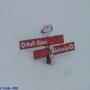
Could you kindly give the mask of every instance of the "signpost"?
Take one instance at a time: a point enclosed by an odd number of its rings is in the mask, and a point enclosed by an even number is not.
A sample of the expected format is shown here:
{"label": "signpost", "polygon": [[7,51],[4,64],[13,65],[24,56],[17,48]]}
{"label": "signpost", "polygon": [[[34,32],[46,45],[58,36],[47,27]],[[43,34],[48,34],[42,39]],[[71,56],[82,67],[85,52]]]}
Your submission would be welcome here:
{"label": "signpost", "polygon": [[[53,30],[53,29],[52,25],[47,25],[45,26],[41,29],[41,33],[46,37],[40,38],[25,40],[23,40],[19,42],[20,47],[21,51],[23,49],[33,48],[38,47],[45,46],[44,49],[35,50],[33,53],[34,53],[34,59],[46,58],[47,60],[47,64],[51,65],[51,55],[55,55],[60,54],[66,52],[74,51],[75,50],[75,46],[74,42],[66,43],[64,45],[64,36],[63,35],[49,36],[49,35]],[[54,45],[53,47],[53,51],[50,47],[51,46]]]}

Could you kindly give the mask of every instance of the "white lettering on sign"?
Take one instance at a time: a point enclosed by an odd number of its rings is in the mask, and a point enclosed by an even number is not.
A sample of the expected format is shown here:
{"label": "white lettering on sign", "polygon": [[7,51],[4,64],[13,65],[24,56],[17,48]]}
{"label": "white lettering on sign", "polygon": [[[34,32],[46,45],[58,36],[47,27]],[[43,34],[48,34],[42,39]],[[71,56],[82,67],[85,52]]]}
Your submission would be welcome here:
{"label": "white lettering on sign", "polygon": [[73,50],[74,48],[74,44],[70,44],[70,50]]}
{"label": "white lettering on sign", "polygon": [[47,41],[43,41],[39,40],[37,41],[37,45],[46,45],[47,43]]}
{"label": "white lettering on sign", "polygon": [[37,40],[37,41],[25,42],[21,42],[21,48],[26,48],[30,47],[37,46],[47,45],[48,44],[46,40],[42,41],[41,40]]}
{"label": "white lettering on sign", "polygon": [[22,42],[21,44],[21,48],[25,48],[26,44],[25,46],[25,42]]}
{"label": "white lettering on sign", "polygon": [[65,52],[69,51],[74,49],[74,44],[70,43],[72,44],[64,45],[63,47],[59,47],[54,49],[54,53]]}
{"label": "white lettering on sign", "polygon": [[25,48],[35,46],[37,44],[33,41],[31,42],[22,42],[21,44],[21,48]]}
{"label": "white lettering on sign", "polygon": [[36,44],[33,40],[32,42],[28,42],[26,43],[26,47],[31,47],[36,45]]}

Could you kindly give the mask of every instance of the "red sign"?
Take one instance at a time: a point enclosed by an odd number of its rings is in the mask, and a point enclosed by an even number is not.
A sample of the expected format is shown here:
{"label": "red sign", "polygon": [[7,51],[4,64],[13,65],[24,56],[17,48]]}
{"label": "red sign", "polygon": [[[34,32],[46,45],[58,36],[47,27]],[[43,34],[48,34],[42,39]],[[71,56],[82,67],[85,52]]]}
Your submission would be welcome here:
{"label": "red sign", "polygon": [[46,57],[49,55],[49,49],[47,48],[43,49],[35,51],[34,52],[34,59],[36,59]]}
{"label": "red sign", "polygon": [[54,46],[54,55],[62,53],[71,51],[75,50],[75,47],[74,42],[69,42],[71,43],[61,44],[63,45]]}
{"label": "red sign", "polygon": [[[74,42],[69,42],[71,43],[61,44],[63,45],[54,46],[54,54],[53,52],[54,55],[62,53],[71,51],[75,50],[75,47]],[[34,58],[37,59],[41,58],[46,57],[50,54],[49,51],[49,49],[47,48],[43,49],[35,51],[34,52]]]}
{"label": "red sign", "polygon": [[48,37],[35,39],[28,40],[24,40],[19,42],[20,45],[20,49],[24,49],[37,47],[49,45],[57,44],[64,43],[64,40],[63,35],[58,35],[56,36]]}

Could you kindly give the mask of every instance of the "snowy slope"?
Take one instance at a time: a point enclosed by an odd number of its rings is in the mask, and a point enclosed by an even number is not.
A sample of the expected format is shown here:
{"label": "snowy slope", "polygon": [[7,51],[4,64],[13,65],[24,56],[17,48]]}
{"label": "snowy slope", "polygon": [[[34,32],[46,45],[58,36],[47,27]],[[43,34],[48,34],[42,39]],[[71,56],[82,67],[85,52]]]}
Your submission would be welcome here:
{"label": "snowy slope", "polygon": [[[90,90],[90,39],[89,41],[90,35],[90,5],[90,1],[88,0],[0,0],[0,87],[4,87],[10,86],[10,87],[14,86],[18,86],[20,90]],[[43,61],[34,61],[33,56],[33,49],[24,50],[20,51],[19,46],[19,40],[30,39],[39,37],[43,37],[40,33],[40,29],[42,28],[43,24],[49,24],[47,23],[52,23],[54,30],[52,34],[51,32],[51,35],[62,34],[64,35],[65,41],[65,42],[69,42],[74,41],[76,46],[76,50],[73,52],[71,52],[55,56],[53,59],[54,61],[54,65],[49,66],[49,65],[43,63]]]}

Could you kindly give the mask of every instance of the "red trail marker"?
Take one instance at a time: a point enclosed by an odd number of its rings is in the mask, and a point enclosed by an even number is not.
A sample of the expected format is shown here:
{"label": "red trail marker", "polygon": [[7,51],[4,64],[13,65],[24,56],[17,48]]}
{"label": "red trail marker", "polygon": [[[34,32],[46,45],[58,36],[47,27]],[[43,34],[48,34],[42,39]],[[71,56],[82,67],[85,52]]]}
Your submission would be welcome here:
{"label": "red trail marker", "polygon": [[[69,42],[71,43],[68,43],[60,45],[54,46],[54,54],[53,52],[54,55],[59,54],[66,52],[73,51],[75,50],[75,46],[74,42]],[[50,49],[48,48],[44,48],[46,49],[42,49],[34,51],[34,59],[40,59],[38,58],[48,57],[46,56],[50,55]]]}
{"label": "red trail marker", "polygon": [[34,39],[27,40],[23,40],[19,42],[20,46],[20,49],[24,49],[37,47],[49,45],[57,44],[64,43],[64,40],[63,35],[57,35],[55,36],[47,37]]}

